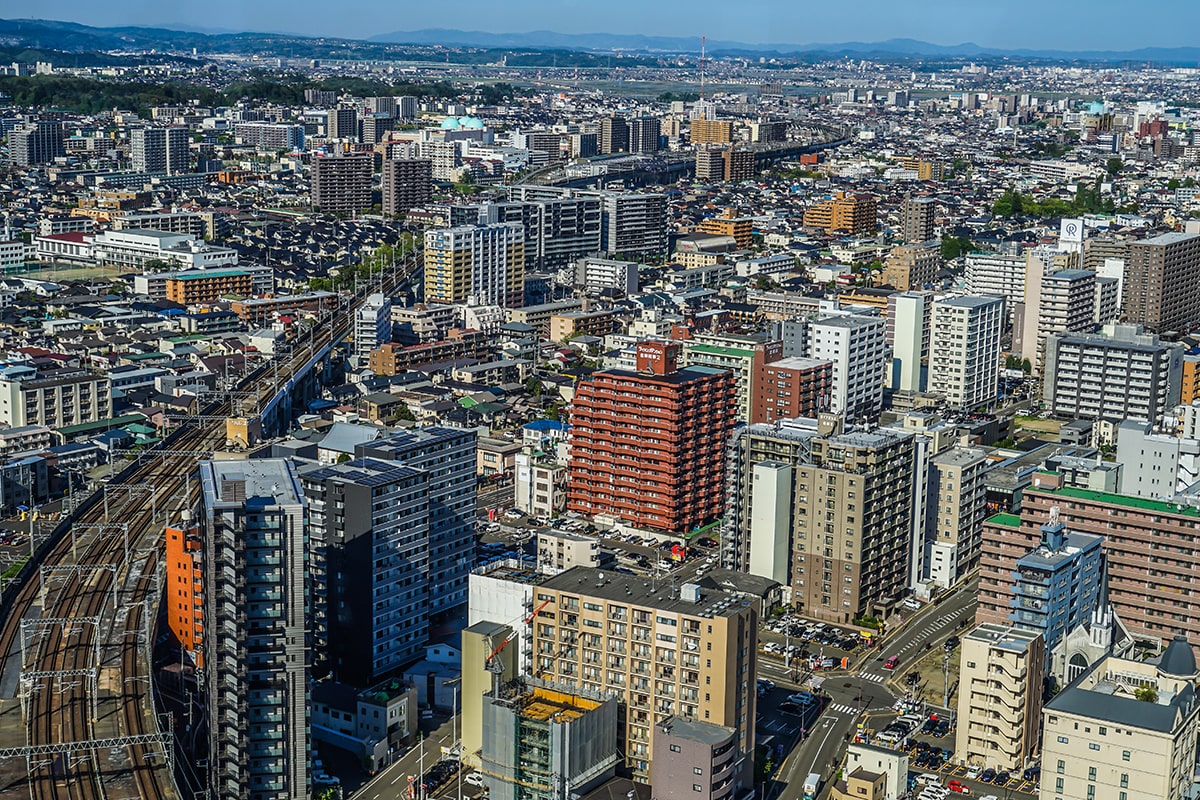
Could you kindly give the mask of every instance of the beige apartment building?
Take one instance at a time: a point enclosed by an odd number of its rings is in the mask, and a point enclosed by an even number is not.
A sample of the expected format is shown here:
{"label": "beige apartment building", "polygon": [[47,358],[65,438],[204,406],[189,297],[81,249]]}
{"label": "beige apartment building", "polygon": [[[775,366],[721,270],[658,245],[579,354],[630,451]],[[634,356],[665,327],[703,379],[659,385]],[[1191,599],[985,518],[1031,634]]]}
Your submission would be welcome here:
{"label": "beige apartment building", "polygon": [[880,279],[883,285],[891,286],[900,291],[917,290],[933,282],[942,264],[940,246],[937,241],[893,246],[885,262]]}
{"label": "beige apartment building", "polygon": [[1188,795],[1196,763],[1200,713],[1195,686],[1198,675],[1194,656],[1186,638],[1176,637],[1159,658],[1144,663],[1112,656],[1102,659],[1047,704],[1044,711],[1043,746],[1039,798],[1045,800],[1180,800]]}
{"label": "beige apartment building", "polygon": [[599,567],[599,542],[596,537],[586,536],[555,530],[542,530],[537,535],[537,563],[540,571],[555,574],[576,566]]}
{"label": "beige apartment building", "polygon": [[984,476],[992,464],[983,448],[957,447],[934,456],[930,462],[930,490],[928,496],[937,500],[933,510],[933,540],[930,545],[929,564],[929,578],[940,587],[949,588],[979,563],[986,503]]}
{"label": "beige apartment building", "polygon": [[962,638],[955,757],[968,763],[1003,771],[1020,771],[1029,765],[1029,759],[1038,751],[1038,737],[1041,720],[1043,677],[1046,658],[1042,634],[1001,625],[982,624]]}
{"label": "beige apartment building", "polygon": [[645,578],[578,566],[548,580],[534,590],[534,603],[541,609],[532,621],[535,677],[596,692],[616,692],[624,709],[625,728],[618,733],[619,747],[635,780],[649,782],[654,727],[670,717],[693,719],[737,730],[737,747],[741,754],[751,754],[754,748],[757,605],[754,600],[687,584],[677,591],[666,582],[646,584]]}

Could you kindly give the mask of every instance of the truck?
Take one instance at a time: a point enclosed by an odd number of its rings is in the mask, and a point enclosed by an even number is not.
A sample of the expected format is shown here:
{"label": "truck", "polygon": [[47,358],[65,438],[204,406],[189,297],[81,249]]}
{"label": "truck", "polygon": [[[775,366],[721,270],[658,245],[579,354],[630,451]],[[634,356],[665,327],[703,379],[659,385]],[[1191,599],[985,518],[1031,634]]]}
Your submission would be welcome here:
{"label": "truck", "polygon": [[810,773],[806,778],[803,785],[803,800],[815,800],[820,785],[821,777],[819,773]]}

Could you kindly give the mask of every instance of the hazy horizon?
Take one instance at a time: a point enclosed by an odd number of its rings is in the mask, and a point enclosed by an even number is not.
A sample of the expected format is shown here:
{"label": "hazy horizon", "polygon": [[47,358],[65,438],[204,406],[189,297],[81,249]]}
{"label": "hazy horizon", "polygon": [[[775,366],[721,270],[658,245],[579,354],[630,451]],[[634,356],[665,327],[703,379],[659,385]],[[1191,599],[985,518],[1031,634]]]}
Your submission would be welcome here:
{"label": "hazy horizon", "polygon": [[637,34],[680,37],[707,35],[711,39],[764,45],[864,41],[910,38],[948,46],[970,42],[989,48],[1082,51],[1196,46],[1194,31],[1200,21],[1200,3],[1166,0],[1154,7],[1153,23],[1137,24],[1128,4],[1102,0],[1059,0],[1053,4],[1028,0],[929,0],[921,4],[900,4],[878,0],[860,0],[852,17],[844,15],[845,6],[829,4],[803,8],[769,0],[744,0],[735,4],[705,0],[654,5],[625,0],[596,4],[570,0],[518,0],[502,4],[463,0],[453,6],[384,3],[372,0],[357,5],[355,14],[330,14],[328,4],[309,0],[262,0],[250,4],[240,0],[211,0],[203,4],[166,4],[141,0],[99,6],[82,0],[55,0],[45,7],[26,7],[24,16],[80,23],[99,27],[130,26],[284,33],[359,39],[400,31],[440,28],[509,33],[546,30],[567,34]]}

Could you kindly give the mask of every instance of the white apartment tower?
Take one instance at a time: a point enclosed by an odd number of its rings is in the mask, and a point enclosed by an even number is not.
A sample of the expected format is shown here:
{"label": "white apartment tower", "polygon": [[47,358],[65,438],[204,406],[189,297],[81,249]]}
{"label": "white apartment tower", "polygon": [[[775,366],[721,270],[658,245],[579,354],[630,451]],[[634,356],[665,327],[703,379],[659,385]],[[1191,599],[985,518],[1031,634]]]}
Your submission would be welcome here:
{"label": "white apartment tower", "polygon": [[391,299],[382,294],[376,293],[367,297],[363,304],[355,311],[354,324],[354,353],[364,358],[373,350],[385,343],[391,341],[392,322],[391,317]]}
{"label": "white apartment tower", "polygon": [[1004,302],[1002,298],[992,296],[947,298],[935,301],[932,307],[929,383],[930,391],[945,395],[950,407],[967,410],[989,403],[996,398],[999,375],[999,358],[1003,325]]}
{"label": "white apartment tower", "polygon": [[882,410],[883,382],[889,355],[885,339],[885,323],[882,318],[856,315],[841,315],[816,320],[810,324],[807,358],[833,362],[833,382],[830,412],[844,415],[848,421],[874,420]]}

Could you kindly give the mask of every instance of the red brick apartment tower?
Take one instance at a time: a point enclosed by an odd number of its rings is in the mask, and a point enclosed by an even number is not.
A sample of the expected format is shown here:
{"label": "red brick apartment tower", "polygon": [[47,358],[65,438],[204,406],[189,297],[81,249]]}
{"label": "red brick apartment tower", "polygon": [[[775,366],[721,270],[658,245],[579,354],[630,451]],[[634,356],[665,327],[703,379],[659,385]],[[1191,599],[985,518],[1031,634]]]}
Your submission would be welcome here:
{"label": "red brick apartment tower", "polygon": [[680,345],[673,342],[647,342],[637,345],[637,371],[611,370],[596,373],[578,386],[571,411],[568,510],[587,515],[608,514],[641,528],[681,534],[718,519],[723,514],[725,447],[735,421],[736,395],[734,377],[729,371],[700,366],[677,368]]}

